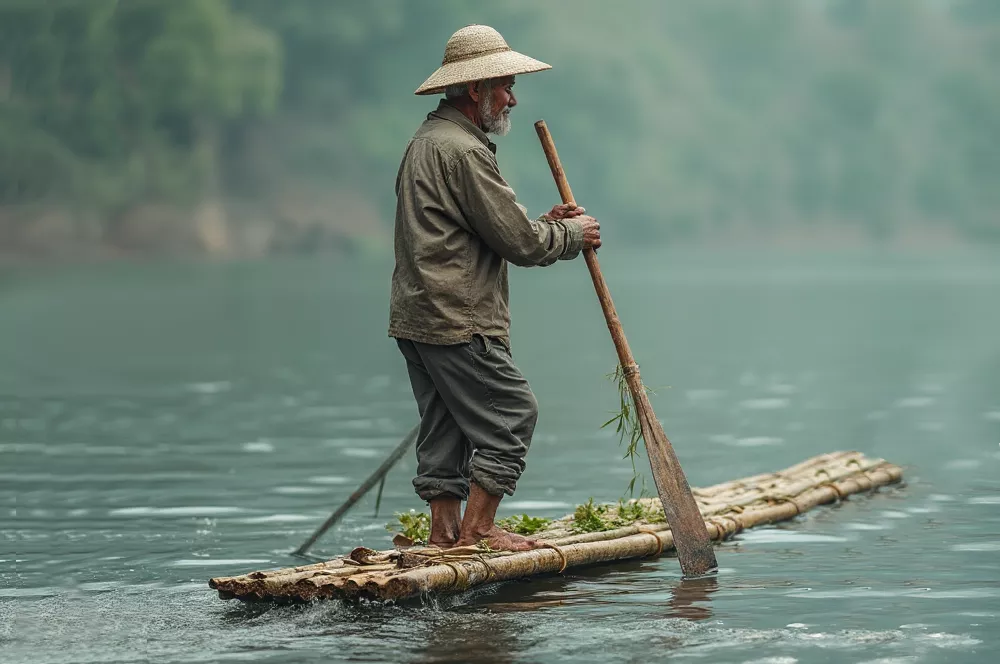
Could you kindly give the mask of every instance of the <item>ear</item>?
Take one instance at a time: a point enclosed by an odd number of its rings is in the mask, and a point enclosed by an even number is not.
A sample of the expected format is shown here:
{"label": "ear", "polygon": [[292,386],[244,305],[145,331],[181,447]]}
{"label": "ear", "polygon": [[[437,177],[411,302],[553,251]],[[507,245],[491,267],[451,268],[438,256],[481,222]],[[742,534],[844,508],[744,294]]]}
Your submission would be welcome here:
{"label": "ear", "polygon": [[475,102],[478,103],[480,99],[480,88],[481,82],[471,82],[467,84],[469,97]]}

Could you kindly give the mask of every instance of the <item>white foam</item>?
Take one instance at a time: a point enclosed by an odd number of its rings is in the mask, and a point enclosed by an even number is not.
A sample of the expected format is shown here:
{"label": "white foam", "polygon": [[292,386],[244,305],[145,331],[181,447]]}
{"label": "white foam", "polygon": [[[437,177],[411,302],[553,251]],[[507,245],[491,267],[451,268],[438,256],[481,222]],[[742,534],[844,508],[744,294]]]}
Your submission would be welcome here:
{"label": "white foam", "polygon": [[341,450],[344,455],[357,458],[373,458],[379,456],[379,450],[367,448],[346,448]]}
{"label": "white foam", "polygon": [[34,597],[39,598],[56,596],[61,592],[60,589],[51,587],[38,587],[34,588],[0,588],[0,597],[10,597],[14,598],[25,597]]}
{"label": "white foam", "polygon": [[786,593],[787,596],[797,598],[824,599],[850,599],[862,597],[871,598],[884,598],[907,597],[929,599],[971,599],[990,598],[1000,596],[1000,590],[971,589],[965,590],[949,590],[935,591],[928,588],[904,589],[884,589],[876,590],[872,588],[854,588],[845,590],[827,591],[814,591],[810,589],[799,589]]}
{"label": "white foam", "polygon": [[198,567],[215,566],[232,565],[230,566],[265,564],[271,563],[271,559],[206,559],[183,559],[175,561],[170,564],[175,567]]}
{"label": "white foam", "polygon": [[951,549],[955,551],[980,552],[991,552],[1000,551],[1000,541],[993,542],[981,542],[957,544],[952,546]]}
{"label": "white foam", "polygon": [[248,442],[243,444],[242,449],[247,452],[264,453],[269,453],[274,451],[275,449],[273,444],[265,440],[259,440],[257,441]]}
{"label": "white foam", "polygon": [[741,408],[749,410],[769,410],[786,408],[790,402],[788,398],[759,398],[741,401],[739,405]]}
{"label": "white foam", "polygon": [[743,541],[755,543],[820,543],[843,542],[850,541],[846,537],[773,529],[746,531],[737,536]]}
{"label": "white foam", "polygon": [[243,513],[247,511],[243,508],[231,506],[192,506],[188,507],[132,507],[110,510],[109,515],[118,516],[192,516],[199,517]]}
{"label": "white foam", "polygon": [[909,518],[911,515],[905,512],[889,510],[881,511],[881,515],[884,517],[894,519],[902,519]]}
{"label": "white foam", "polygon": [[316,476],[316,477],[307,478],[310,483],[327,485],[344,484],[350,482],[349,478],[341,476]]}
{"label": "white foam", "polygon": [[744,447],[752,447],[772,445],[779,445],[784,443],[784,439],[775,437],[759,436],[751,437],[740,438],[735,441],[736,445]]}
{"label": "white foam", "polygon": [[1000,505],[1000,496],[978,496],[969,499],[967,503],[971,504]]}
{"label": "white foam", "polygon": [[282,523],[287,523],[311,521],[316,520],[318,517],[298,514],[273,514],[264,516],[240,518],[235,520],[236,523],[251,524]]}
{"label": "white foam", "polygon": [[322,487],[306,486],[279,486],[271,489],[271,493],[283,495],[315,495],[328,493],[328,490]]}

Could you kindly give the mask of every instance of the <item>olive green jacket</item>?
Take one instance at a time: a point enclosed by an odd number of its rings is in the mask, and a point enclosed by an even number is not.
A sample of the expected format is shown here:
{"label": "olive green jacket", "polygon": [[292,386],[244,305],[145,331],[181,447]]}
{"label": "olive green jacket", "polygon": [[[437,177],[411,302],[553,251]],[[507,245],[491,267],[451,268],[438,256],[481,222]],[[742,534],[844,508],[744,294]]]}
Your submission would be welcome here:
{"label": "olive green jacket", "polygon": [[583,247],[583,226],[575,220],[531,220],[501,175],[495,157],[495,147],[484,132],[445,100],[427,118],[406,147],[396,182],[397,201],[394,242],[395,262],[391,288],[389,336],[438,345],[466,343],[476,334],[508,339],[510,324],[507,262],[520,266],[544,266],[577,256]]}

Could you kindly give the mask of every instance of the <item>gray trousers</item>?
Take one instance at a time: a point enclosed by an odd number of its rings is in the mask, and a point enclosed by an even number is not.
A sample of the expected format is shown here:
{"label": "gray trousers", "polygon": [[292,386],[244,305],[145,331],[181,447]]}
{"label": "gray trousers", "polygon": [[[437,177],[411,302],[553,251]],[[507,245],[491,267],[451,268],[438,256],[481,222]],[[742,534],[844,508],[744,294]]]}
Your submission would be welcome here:
{"label": "gray trousers", "polygon": [[454,345],[432,345],[397,338],[397,343],[404,357],[421,420],[416,446],[417,458],[417,477],[412,481],[417,493],[424,500],[446,495],[468,498],[470,477],[491,495],[513,495],[516,483],[524,469],[526,456],[538,415],[537,402],[527,382],[515,365],[508,349],[498,340],[477,335],[469,343]]}

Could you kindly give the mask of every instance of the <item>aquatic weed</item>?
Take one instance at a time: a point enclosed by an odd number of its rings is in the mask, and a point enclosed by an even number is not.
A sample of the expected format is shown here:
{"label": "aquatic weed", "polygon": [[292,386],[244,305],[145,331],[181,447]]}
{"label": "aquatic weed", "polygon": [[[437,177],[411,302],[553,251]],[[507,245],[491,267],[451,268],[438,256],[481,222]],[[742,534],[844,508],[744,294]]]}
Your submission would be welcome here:
{"label": "aquatic weed", "polygon": [[525,513],[519,516],[515,516],[507,517],[498,521],[496,525],[505,530],[514,533],[522,535],[533,535],[545,529],[552,520],[541,517],[531,517]]}
{"label": "aquatic weed", "polygon": [[650,523],[659,523],[665,521],[664,513],[654,505],[649,505],[641,500],[626,501],[621,498],[617,505],[603,504],[595,504],[592,496],[588,502],[577,506],[573,518],[571,529],[574,533],[600,532],[633,525],[639,521]]}
{"label": "aquatic weed", "polygon": [[606,519],[609,506],[601,504],[594,504],[594,499],[591,497],[588,502],[577,506],[574,514],[573,523],[571,527],[572,531],[576,533],[581,533],[598,532],[612,529],[615,526]]}
{"label": "aquatic weed", "polygon": [[[633,475],[628,485],[627,492],[630,496],[634,495],[635,483],[642,477],[636,466],[636,459],[639,455],[639,442],[643,440],[639,415],[635,406],[624,370],[619,363],[613,373],[607,375],[608,379],[616,383],[619,395],[620,406],[614,416],[601,425],[602,429],[615,424],[615,431],[619,437],[619,445],[626,445],[625,458],[629,459],[632,465]],[[642,383],[641,388],[649,395],[656,393]]]}
{"label": "aquatic weed", "polygon": [[417,512],[412,509],[407,513],[395,513],[397,521],[386,524],[386,529],[392,533],[399,533],[415,543],[419,542],[425,543],[429,540],[430,530],[430,515],[423,512]]}

